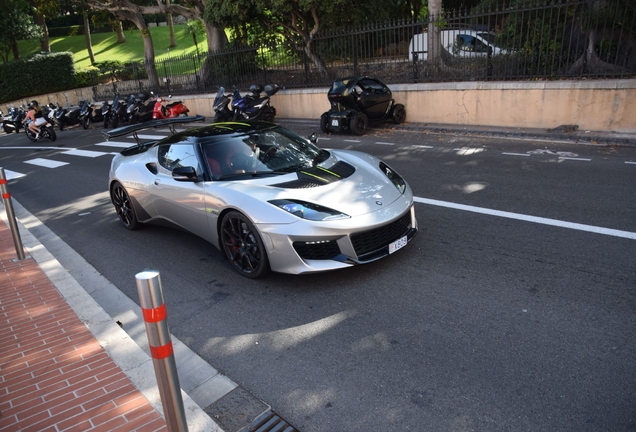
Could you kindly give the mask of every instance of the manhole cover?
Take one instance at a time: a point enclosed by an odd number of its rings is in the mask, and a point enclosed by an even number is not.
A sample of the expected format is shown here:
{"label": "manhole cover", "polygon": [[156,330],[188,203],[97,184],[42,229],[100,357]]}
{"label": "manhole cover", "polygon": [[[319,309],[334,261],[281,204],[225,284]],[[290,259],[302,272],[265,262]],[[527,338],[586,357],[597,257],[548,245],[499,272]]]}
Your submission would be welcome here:
{"label": "manhole cover", "polygon": [[203,410],[226,432],[238,432],[242,429],[252,424],[253,420],[265,412],[269,410],[269,406],[258,399],[241,387],[237,388]]}

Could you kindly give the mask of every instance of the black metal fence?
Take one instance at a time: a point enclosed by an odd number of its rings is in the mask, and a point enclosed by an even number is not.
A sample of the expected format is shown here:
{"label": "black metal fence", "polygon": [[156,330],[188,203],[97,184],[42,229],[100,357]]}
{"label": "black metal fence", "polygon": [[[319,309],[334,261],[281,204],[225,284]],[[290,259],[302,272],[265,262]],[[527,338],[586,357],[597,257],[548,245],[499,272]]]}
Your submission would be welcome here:
{"label": "black metal fence", "polygon": [[[192,56],[176,57],[156,64],[160,89],[150,89],[144,68],[133,65],[130,81],[117,81],[95,86],[96,99],[112,96],[115,92],[130,93],[154,90],[161,93],[189,94],[216,91],[219,86],[245,88],[254,83],[276,83],[286,88],[328,87],[334,78],[350,75],[372,75],[388,83],[408,83],[489,80],[546,80],[600,78],[627,78],[636,76],[636,3],[631,0],[611,0],[600,2],[556,0],[519,0],[512,6],[452,12],[425,22],[390,22],[353,29],[342,29],[320,34],[308,45],[302,40],[288,40],[279,45],[259,45]],[[438,39],[443,49],[435,51],[429,33],[434,27],[440,29]]]}

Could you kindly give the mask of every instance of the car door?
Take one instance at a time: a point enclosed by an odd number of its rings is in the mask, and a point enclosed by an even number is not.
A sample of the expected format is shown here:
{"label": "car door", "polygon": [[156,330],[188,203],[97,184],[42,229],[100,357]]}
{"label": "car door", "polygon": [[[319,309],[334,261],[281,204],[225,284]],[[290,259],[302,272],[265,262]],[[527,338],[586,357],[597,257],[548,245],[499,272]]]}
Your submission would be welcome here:
{"label": "car door", "polygon": [[[154,207],[158,215],[207,240],[211,239],[206,213],[205,194],[205,185],[202,168],[197,155],[196,149],[191,142],[159,145],[157,149],[157,158],[158,162],[157,171],[149,187]],[[194,167],[201,181],[178,181],[173,178],[172,171],[179,167]]]}
{"label": "car door", "polygon": [[365,78],[358,83],[362,90],[362,91],[359,97],[361,107],[370,120],[382,118],[386,113],[392,97],[390,90],[381,82],[371,78]]}

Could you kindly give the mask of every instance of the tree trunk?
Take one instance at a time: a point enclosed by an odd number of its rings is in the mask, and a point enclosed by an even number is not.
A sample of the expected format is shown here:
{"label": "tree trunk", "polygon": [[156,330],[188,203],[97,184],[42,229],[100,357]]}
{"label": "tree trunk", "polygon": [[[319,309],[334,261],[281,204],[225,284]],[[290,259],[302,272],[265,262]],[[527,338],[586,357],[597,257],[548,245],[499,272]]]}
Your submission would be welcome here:
{"label": "tree trunk", "polygon": [[324,76],[329,76],[326,66],[322,58],[315,53],[312,48],[312,39],[309,39],[306,43],[303,49],[305,53],[308,57],[314,64],[320,73]]}
{"label": "tree trunk", "polygon": [[48,28],[46,24],[45,17],[40,13],[39,13],[37,8],[34,8],[33,16],[34,14],[34,20],[37,25],[41,27],[42,31],[42,36],[40,39],[40,50],[46,52],[50,52],[50,43],[49,39]]}
{"label": "tree trunk", "polygon": [[429,7],[428,36],[427,56],[428,61],[439,62],[441,58],[442,47],[441,43],[440,30],[438,23],[441,17],[442,9],[442,0],[429,0]]}
{"label": "tree trunk", "polygon": [[222,49],[228,41],[225,32],[214,27],[204,21],[202,21],[204,25],[206,33],[207,39],[208,51],[218,51]]}
{"label": "tree trunk", "polygon": [[120,44],[125,43],[126,41],[125,35],[123,31],[123,28],[121,20],[117,19],[113,26],[115,33],[116,31],[117,39],[117,43]]}
{"label": "tree trunk", "polygon": [[86,45],[90,61],[91,61],[91,65],[95,64],[95,59],[92,47],[92,44],[90,32],[90,23],[88,15],[88,13],[84,13],[83,16],[84,27],[85,33]]}
{"label": "tree trunk", "polygon": [[14,58],[16,60],[20,58],[20,55],[18,47],[17,40],[13,37],[12,36],[10,43]]}

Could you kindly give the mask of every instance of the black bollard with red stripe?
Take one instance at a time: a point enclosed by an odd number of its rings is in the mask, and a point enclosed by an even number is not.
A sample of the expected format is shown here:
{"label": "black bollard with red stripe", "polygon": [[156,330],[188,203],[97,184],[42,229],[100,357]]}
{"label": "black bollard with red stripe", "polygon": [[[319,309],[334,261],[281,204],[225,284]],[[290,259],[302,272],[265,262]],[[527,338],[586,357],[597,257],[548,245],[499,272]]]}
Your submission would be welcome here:
{"label": "black bollard with red stripe", "polygon": [[188,430],[183,403],[171,338],[167,322],[167,314],[163,296],[159,272],[152,270],[147,270],[136,274],[137,286],[151,353],[165,418],[169,431],[174,432],[187,432]]}

